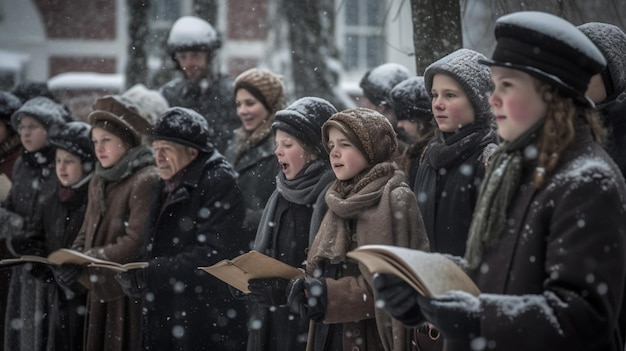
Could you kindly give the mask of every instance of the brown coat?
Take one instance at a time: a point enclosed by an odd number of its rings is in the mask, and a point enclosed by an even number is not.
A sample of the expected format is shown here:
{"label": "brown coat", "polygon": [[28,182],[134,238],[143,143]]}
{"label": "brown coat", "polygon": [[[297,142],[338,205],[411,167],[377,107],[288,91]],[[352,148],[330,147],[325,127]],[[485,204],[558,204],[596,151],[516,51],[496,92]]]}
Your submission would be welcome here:
{"label": "brown coat", "polygon": [[[84,251],[91,249],[100,257],[121,263],[133,262],[139,259],[144,227],[148,216],[151,193],[159,179],[155,166],[145,166],[123,181],[107,184],[104,193],[104,199],[99,199],[99,188],[104,180],[96,175],[89,184],[89,200],[84,222],[72,248]],[[89,290],[88,311],[85,340],[86,350],[138,350],[140,339],[140,304],[125,296],[110,270],[91,268],[81,276],[81,281]]]}

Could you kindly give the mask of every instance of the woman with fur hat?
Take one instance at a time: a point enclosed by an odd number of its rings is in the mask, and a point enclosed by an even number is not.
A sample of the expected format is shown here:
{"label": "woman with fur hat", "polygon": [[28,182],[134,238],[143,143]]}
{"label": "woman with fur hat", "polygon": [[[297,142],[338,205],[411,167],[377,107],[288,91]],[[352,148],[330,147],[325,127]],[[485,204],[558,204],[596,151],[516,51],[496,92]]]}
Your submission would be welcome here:
{"label": "woman with fur hat", "polygon": [[398,169],[392,158],[398,143],[392,126],[382,114],[366,108],[343,110],[333,115],[322,127],[322,144],[328,153],[331,166],[337,179],[332,183],[325,197],[328,208],[317,233],[308,251],[304,278],[292,280],[289,285],[287,301],[293,313],[299,314],[302,318],[312,320],[307,350],[404,350],[409,348],[404,328],[387,317],[384,312],[375,308],[373,291],[370,286],[371,278],[369,272],[346,256],[347,252],[365,244],[385,244],[424,250],[428,250],[428,241],[414,195],[406,183],[404,173]]}
{"label": "woman with fur hat", "polygon": [[[29,225],[29,229],[21,235],[10,237],[8,244],[15,256],[28,255],[47,256],[58,249],[70,247],[74,240],[83,221],[87,203],[87,194],[88,184],[94,171],[95,159],[89,136],[90,127],[86,122],[75,121],[66,124],[58,135],[50,138],[50,144],[56,148],[56,165],[55,169],[58,181],[55,185],[56,190],[48,195],[37,208],[37,213],[34,217],[35,221]],[[85,293],[76,294],[65,290],[56,284],[48,267],[42,266],[37,268],[43,272],[38,279],[43,281],[44,289],[39,297],[45,300],[45,316],[39,323],[46,327],[47,337],[41,350],[77,350],[82,348],[84,320]]]}
{"label": "woman with fur hat", "polygon": [[[276,189],[269,198],[259,225],[253,249],[279,260],[291,266],[300,267],[306,259],[306,252],[316,233],[326,209],[324,197],[327,189],[335,178],[328,161],[328,156],[322,144],[321,127],[336,111],[335,107],[324,99],[313,97],[303,97],[282,110],[278,111],[272,127],[275,133],[275,155],[282,171],[278,175]],[[293,314],[286,305],[286,287],[290,280],[280,278],[250,279],[248,299],[252,302],[249,326],[248,350],[270,351],[305,350],[309,321]]]}
{"label": "woman with fur hat", "polygon": [[[482,293],[476,297],[456,290],[427,299],[405,284],[405,291],[413,291],[401,302],[405,310],[412,310],[403,321],[412,325],[427,321],[440,329],[448,350],[624,350],[617,321],[623,301],[626,270],[626,186],[615,164],[597,141],[603,134],[591,101],[585,94],[591,77],[601,72],[606,63],[602,54],[591,41],[572,24],[556,16],[539,12],[517,12],[498,18],[495,28],[497,43],[492,59],[481,61],[490,66],[494,89],[489,99],[495,115],[499,134],[503,141],[492,158],[483,184],[470,230],[465,258],[466,269]],[[383,300],[392,304],[399,289],[389,289],[385,279],[375,277],[375,285]]]}
{"label": "woman with fur hat", "polygon": [[[142,135],[150,131],[151,126],[148,120],[139,114],[135,104],[117,94],[97,99],[88,118],[91,128],[90,136],[98,163],[95,167],[95,173],[89,184],[87,207],[83,223],[71,248],[96,258],[121,263],[136,261],[140,258],[140,247],[148,214],[151,191],[159,180],[152,151],[148,146],[142,145]],[[140,305],[136,299],[127,298],[114,277],[114,271],[104,268],[85,267],[64,263],[54,272],[58,283],[70,290],[76,289],[76,283],[80,282],[88,291],[85,336],[85,348],[89,350],[137,350],[140,343]]]}
{"label": "woman with fur hat", "polygon": [[[57,179],[54,172],[55,158],[55,149],[48,141],[62,130],[67,118],[66,111],[62,106],[45,97],[36,97],[26,102],[11,115],[11,127],[18,132],[23,146],[23,150],[13,169],[13,182],[9,195],[0,208],[0,236],[10,239],[28,233],[32,224],[37,222],[36,215],[44,200],[54,192]],[[11,278],[5,319],[7,323],[4,332],[4,350],[44,350],[48,333],[46,329],[47,323],[35,319],[35,316],[46,317],[45,312],[48,308],[47,302],[40,293],[46,289],[46,280],[52,277],[46,274],[48,269],[38,265],[27,264],[15,266],[11,270]],[[20,329],[14,326],[21,325]]]}
{"label": "woman with fur hat", "polygon": [[274,141],[272,137],[272,124],[275,118],[275,113],[285,107],[285,97],[282,82],[282,77],[264,69],[253,68],[242,73],[236,78],[234,91],[237,113],[241,121],[242,126],[234,131],[233,137],[229,143],[225,155],[226,159],[231,163],[238,174],[238,183],[243,193],[246,204],[246,218],[243,226],[254,233],[257,228],[261,215],[268,199],[276,187],[276,177],[281,169],[274,156]]}

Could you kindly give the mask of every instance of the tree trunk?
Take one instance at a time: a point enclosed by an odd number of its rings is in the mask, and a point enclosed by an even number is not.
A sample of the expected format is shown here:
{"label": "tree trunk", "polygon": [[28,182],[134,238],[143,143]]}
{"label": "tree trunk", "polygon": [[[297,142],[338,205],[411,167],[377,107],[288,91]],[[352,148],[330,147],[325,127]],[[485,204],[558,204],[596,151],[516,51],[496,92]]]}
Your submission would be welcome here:
{"label": "tree trunk", "polygon": [[416,63],[416,71],[418,75],[422,75],[427,66],[433,62],[463,46],[460,0],[411,0],[412,15],[413,23],[413,35]]}
{"label": "tree trunk", "polygon": [[217,30],[218,10],[218,0],[194,0],[193,7],[194,14],[199,17],[206,20]]}
{"label": "tree trunk", "polygon": [[292,72],[295,99],[306,96],[316,96],[326,99],[339,109],[343,109],[345,104],[338,94],[338,72],[333,70],[331,65],[338,62],[338,51],[335,46],[334,34],[334,0],[310,0],[304,1],[282,0],[282,7],[283,13],[288,22]]}
{"label": "tree trunk", "polygon": [[147,60],[147,54],[144,45],[147,39],[148,29],[148,12],[150,4],[150,0],[128,0],[127,3],[129,13],[128,24],[128,33],[129,37],[128,50],[128,56],[125,75],[126,78],[125,87],[127,89],[138,83],[146,83],[148,73]]}

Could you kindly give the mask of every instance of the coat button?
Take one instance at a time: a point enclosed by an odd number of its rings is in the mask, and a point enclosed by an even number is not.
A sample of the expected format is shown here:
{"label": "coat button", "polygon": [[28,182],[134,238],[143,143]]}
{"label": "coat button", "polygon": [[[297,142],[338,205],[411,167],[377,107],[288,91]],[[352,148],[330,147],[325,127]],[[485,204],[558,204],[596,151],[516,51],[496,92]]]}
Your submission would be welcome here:
{"label": "coat button", "polygon": [[360,351],[360,348],[358,346],[354,346],[350,349],[353,351]]}
{"label": "coat button", "polygon": [[352,333],[353,335],[353,337],[359,337],[360,335],[360,329],[354,329]]}

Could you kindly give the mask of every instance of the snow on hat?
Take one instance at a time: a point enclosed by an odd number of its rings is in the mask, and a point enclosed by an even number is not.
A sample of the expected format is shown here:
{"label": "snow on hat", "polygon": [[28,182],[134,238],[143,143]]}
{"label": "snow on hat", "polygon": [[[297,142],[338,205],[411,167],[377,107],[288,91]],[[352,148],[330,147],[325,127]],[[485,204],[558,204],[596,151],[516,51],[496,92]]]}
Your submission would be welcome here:
{"label": "snow on hat", "polygon": [[[80,121],[73,121],[66,124],[60,133],[50,138],[50,144],[55,147],[63,149],[81,158],[81,160],[85,169],[93,169],[93,165],[95,161],[95,156],[90,136],[91,126],[87,123]],[[86,167],[88,163],[90,166]]]}
{"label": "snow on hat", "polygon": [[167,42],[168,51],[172,55],[179,51],[201,51],[210,52],[221,47],[221,41],[217,32],[210,23],[200,18],[192,16],[183,16],[174,23],[170,31]]}
{"label": "snow on hat", "polygon": [[187,108],[179,107],[173,107],[166,110],[158,119],[154,129],[151,134],[152,140],[165,140],[192,147],[201,151],[209,153],[213,151],[213,146],[210,141],[210,131],[208,123],[204,117],[195,111]]}
{"label": "snow on hat", "polygon": [[317,156],[321,156],[325,154],[325,150],[322,144],[322,134],[321,130],[322,126],[333,114],[337,113],[336,108],[329,102],[323,99],[316,97],[304,97],[297,100],[284,109],[276,112],[272,128],[284,131],[295,137],[305,145],[305,149],[313,151]]}
{"label": "snow on hat", "polygon": [[593,102],[585,95],[588,84],[592,76],[602,71],[606,65],[606,61],[601,53],[591,40],[571,23],[559,17],[547,13],[532,11],[522,11],[500,17],[496,22],[495,27],[496,47],[491,60],[482,60],[481,63],[493,66],[501,66],[519,70],[529,74],[544,82],[560,88],[563,93],[588,106],[594,106]]}
{"label": "snow on hat", "polygon": [[150,124],[154,125],[157,119],[169,106],[167,101],[160,92],[147,88],[142,84],[136,84],[121,95],[136,103],[135,104],[139,109],[140,114],[150,120]]}
{"label": "snow on hat", "polygon": [[13,94],[9,92],[5,91],[0,91],[0,120],[4,121],[11,128],[11,124],[10,122],[12,114],[22,106],[21,100]]}
{"label": "snow on hat", "polygon": [[431,119],[433,118],[431,99],[426,89],[423,76],[413,76],[397,84],[392,90],[390,94],[391,105],[398,120],[416,120],[421,117]]}
{"label": "snow on hat", "polygon": [[362,153],[371,165],[391,160],[397,147],[397,139],[396,134],[391,124],[387,118],[378,112],[367,108],[360,107],[353,109],[348,109],[334,114],[322,127],[322,134],[323,146],[329,154],[331,152],[328,146],[329,134],[329,129],[332,127],[336,128],[344,134]]}
{"label": "snow on hat", "polygon": [[618,27],[609,23],[590,22],[578,26],[577,28],[587,35],[600,51],[607,62],[607,67],[602,73],[602,77],[607,93],[606,101],[611,101],[617,98],[621,94],[626,92],[626,61],[624,58],[626,55],[626,34]]}
{"label": "snow on hat", "polygon": [[483,124],[491,122],[491,109],[488,102],[488,98],[492,90],[492,83],[489,67],[480,64],[478,60],[486,60],[485,56],[475,51],[468,49],[459,49],[436,61],[427,67],[424,73],[424,80],[427,92],[432,99],[432,88],[434,75],[440,73],[448,75],[458,82],[470,101],[476,117],[476,121]]}
{"label": "snow on hat", "polygon": [[[95,127],[103,127],[128,142],[133,147],[141,144],[142,140],[142,135],[148,134],[152,128],[149,119],[143,116],[139,112],[139,108],[129,99],[120,95],[110,95],[99,98],[92,106],[93,110],[88,116],[88,120],[91,125]],[[128,135],[132,138],[128,140]]]}
{"label": "snow on hat", "polygon": [[27,80],[21,82],[14,86],[10,93],[14,94],[17,97],[24,103],[29,100],[33,98],[42,96],[54,101],[58,103],[57,99],[50,90],[46,81],[33,81]]}
{"label": "snow on hat", "polygon": [[361,80],[359,85],[363,91],[364,96],[370,100],[373,104],[377,105],[390,104],[390,93],[395,85],[411,76],[409,70],[405,67],[396,63],[387,63],[378,66],[366,72]]}
{"label": "snow on hat", "polygon": [[36,97],[25,102],[19,109],[15,111],[11,117],[11,124],[13,129],[17,131],[21,120],[25,115],[35,118],[44,125],[49,137],[52,137],[60,132],[60,129],[65,125],[68,118],[68,111],[61,105],[46,97]]}
{"label": "snow on hat", "polygon": [[249,92],[262,103],[269,112],[273,113],[285,107],[286,102],[282,83],[283,77],[264,69],[254,68],[246,70],[235,79],[234,88],[235,95],[238,90],[243,88]]}

